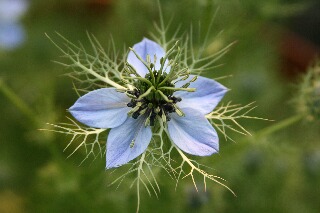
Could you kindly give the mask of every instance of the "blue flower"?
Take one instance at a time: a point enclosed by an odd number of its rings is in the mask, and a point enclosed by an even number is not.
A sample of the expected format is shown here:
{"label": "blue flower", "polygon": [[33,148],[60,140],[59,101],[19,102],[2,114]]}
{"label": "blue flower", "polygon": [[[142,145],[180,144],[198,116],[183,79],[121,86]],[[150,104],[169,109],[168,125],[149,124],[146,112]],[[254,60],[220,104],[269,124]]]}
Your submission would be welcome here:
{"label": "blue flower", "polygon": [[69,109],[71,114],[80,122],[91,127],[107,129],[112,128],[109,133],[107,140],[106,165],[107,168],[117,167],[127,163],[140,155],[147,149],[152,137],[152,127],[157,122],[162,121],[171,139],[176,146],[183,151],[190,154],[200,156],[207,156],[218,152],[219,148],[219,140],[216,132],[205,116],[213,110],[225,94],[227,89],[216,81],[203,77],[191,75],[187,75],[183,78],[173,77],[174,67],[166,57],[166,53],[160,45],[146,38],[134,45],[127,58],[128,66],[131,71],[131,76],[135,75],[133,85],[126,91],[120,91],[115,88],[104,88],[92,91],[79,98],[73,106]]}
{"label": "blue flower", "polygon": [[25,33],[24,29],[22,25],[18,23],[1,23],[0,21],[0,50],[2,49],[11,50],[17,47],[22,44],[25,38]]}
{"label": "blue flower", "polygon": [[0,0],[0,49],[10,50],[14,49],[23,43],[25,39],[25,31],[23,27],[19,22],[19,20],[23,14],[27,11],[28,7],[28,2],[25,0]]}
{"label": "blue flower", "polygon": [[28,1],[24,0],[0,0],[0,22],[5,22],[10,23],[17,22],[20,18],[20,17],[24,15],[27,10],[29,5]]}

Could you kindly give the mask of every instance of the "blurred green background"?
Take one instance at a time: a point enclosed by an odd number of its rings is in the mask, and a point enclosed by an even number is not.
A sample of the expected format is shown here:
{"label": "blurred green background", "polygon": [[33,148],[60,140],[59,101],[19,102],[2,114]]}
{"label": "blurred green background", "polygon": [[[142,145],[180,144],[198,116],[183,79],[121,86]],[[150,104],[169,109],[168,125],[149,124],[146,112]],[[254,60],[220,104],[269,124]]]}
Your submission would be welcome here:
{"label": "blurred green background", "polygon": [[[94,161],[89,160],[79,166],[85,155],[83,150],[66,159],[73,149],[63,151],[68,141],[67,137],[37,130],[48,127],[45,123],[56,123],[66,121],[67,110],[77,98],[69,78],[61,76],[68,71],[51,61],[59,59],[60,53],[45,36],[45,32],[56,41],[56,31],[75,43],[79,41],[85,46],[90,46],[85,32],[93,33],[106,48],[112,34],[116,47],[122,51],[123,45],[132,46],[153,31],[153,22],[159,22],[159,12],[156,0],[29,0],[11,0],[25,6],[18,18],[4,18],[4,11],[11,11],[2,4],[5,0],[0,0],[0,40],[0,71],[0,213],[38,212],[136,212],[136,190],[128,188],[132,180],[126,180],[118,189],[107,185],[115,178],[114,174],[105,171],[105,158],[98,158]],[[300,76],[313,61],[320,43],[320,6],[317,0],[259,0],[186,0],[182,1],[160,0],[165,22],[172,20],[168,35],[172,35],[180,25],[182,33],[190,30],[191,23],[196,28],[201,21],[201,32],[205,33],[214,13],[218,10],[210,37],[211,43],[206,50],[208,55],[232,42],[237,41],[229,53],[219,61],[223,66],[207,73],[207,77],[233,76],[220,81],[231,90],[223,101],[245,104],[253,102],[258,106],[250,115],[271,119],[276,121],[240,120],[241,124],[254,134],[280,121],[296,114],[295,105],[292,101],[297,95],[296,85]],[[160,198],[149,197],[146,191],[142,191],[140,212],[284,212],[297,213],[306,212],[315,213],[320,211],[320,132],[319,122],[302,121],[275,133],[259,138],[230,133],[231,137],[237,142],[225,141],[221,134],[221,154],[198,160],[214,169],[209,171],[228,180],[227,185],[235,191],[237,198],[224,188],[214,183],[208,183],[207,192],[196,192],[190,179],[181,180],[178,189],[174,190],[175,183],[167,174],[159,173],[157,177],[161,188]],[[5,27],[10,24],[19,26],[17,42],[7,45]],[[195,45],[201,44],[201,37],[195,32]],[[203,179],[198,176],[199,186]]]}

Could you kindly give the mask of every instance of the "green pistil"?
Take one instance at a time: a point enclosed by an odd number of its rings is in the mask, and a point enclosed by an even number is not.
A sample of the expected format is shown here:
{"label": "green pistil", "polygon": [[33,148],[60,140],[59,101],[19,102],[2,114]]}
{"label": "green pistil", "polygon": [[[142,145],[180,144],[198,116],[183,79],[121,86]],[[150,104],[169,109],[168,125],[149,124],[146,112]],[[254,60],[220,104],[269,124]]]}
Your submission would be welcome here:
{"label": "green pistil", "polygon": [[[131,98],[131,101],[126,105],[132,108],[128,113],[128,115],[135,119],[142,115],[146,115],[145,126],[153,126],[157,117],[161,118],[162,122],[166,122],[170,121],[170,113],[176,112],[180,116],[184,116],[183,112],[178,108],[176,104],[181,101],[181,98],[173,96],[174,91],[181,90],[193,91],[193,88],[175,88],[171,82],[164,82],[167,77],[166,73],[159,74],[161,73],[158,71],[153,71],[152,74],[147,74],[145,78],[137,77],[132,77],[135,79],[134,88],[133,90],[127,90],[126,92],[127,96]],[[161,88],[158,83],[152,84],[153,78],[157,79],[156,82],[161,82]]]}

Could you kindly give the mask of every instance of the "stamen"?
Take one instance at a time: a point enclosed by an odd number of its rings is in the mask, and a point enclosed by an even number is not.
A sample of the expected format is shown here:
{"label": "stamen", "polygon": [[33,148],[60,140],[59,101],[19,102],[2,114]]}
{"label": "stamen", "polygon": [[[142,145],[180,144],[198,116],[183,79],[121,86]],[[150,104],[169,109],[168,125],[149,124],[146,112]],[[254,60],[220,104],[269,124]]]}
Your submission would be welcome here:
{"label": "stamen", "polygon": [[183,69],[179,71],[178,70],[176,75],[175,73],[175,77],[172,79],[175,79],[179,77],[182,77],[173,83],[175,84],[180,81],[183,81],[189,78],[190,74],[190,70],[189,72],[188,68],[185,68]]}
{"label": "stamen", "polygon": [[176,63],[171,69],[170,72],[162,82],[157,85],[160,86],[164,84],[165,82],[169,81],[171,82],[180,76],[185,76],[180,79],[174,82],[173,84],[175,84],[180,81],[186,80],[189,76],[190,72],[189,74],[188,68],[185,68],[179,71],[177,71],[175,70],[179,67],[178,66]]}
{"label": "stamen", "polygon": [[164,107],[163,107],[166,112],[170,113],[175,112],[175,108],[174,108],[173,104],[166,104],[168,105],[164,105]]}
{"label": "stamen", "polygon": [[158,107],[154,109],[154,112],[157,114],[162,110]]}
{"label": "stamen", "polygon": [[135,143],[135,140],[132,140],[130,144],[130,148],[133,148]]}
{"label": "stamen", "polygon": [[129,89],[125,88],[123,89],[116,89],[117,92],[124,93]]}
{"label": "stamen", "polygon": [[[147,64],[149,64],[150,66],[151,60],[149,53],[148,55],[147,53],[146,60]],[[149,65],[150,69],[153,69],[150,67]]]}
{"label": "stamen", "polygon": [[133,48],[129,48],[135,55],[145,66],[148,70],[152,78],[153,83],[155,83],[155,78],[151,69],[148,65],[139,55],[140,54],[137,54],[135,50]]}
{"label": "stamen", "polygon": [[167,121],[167,117],[163,110],[162,109],[162,113],[161,117],[163,122],[166,123]]}
{"label": "stamen", "polygon": [[164,90],[165,89],[166,90],[181,91],[193,92],[196,91],[196,88],[182,88],[184,87],[180,88],[168,87],[161,87],[157,89],[161,90],[159,89]]}
{"label": "stamen", "polygon": [[131,64],[127,63],[126,64],[125,70],[129,75],[132,74],[136,76],[140,76],[139,75],[135,69]]}
{"label": "stamen", "polygon": [[184,117],[185,115],[182,111],[178,106],[174,104],[173,106],[175,107],[175,111],[180,117]]}
{"label": "stamen", "polygon": [[150,117],[151,113],[150,113],[146,120],[144,125],[145,125],[146,128],[150,123]]}
{"label": "stamen", "polygon": [[191,85],[190,84],[189,82],[185,84],[181,87],[183,88],[187,88]]}
{"label": "stamen", "polygon": [[121,77],[120,81],[124,84],[128,85],[129,84],[130,86],[130,82],[124,79],[124,77]]}
{"label": "stamen", "polygon": [[140,113],[141,112],[137,111],[132,114],[132,118],[137,119],[139,117]]}
{"label": "stamen", "polygon": [[131,108],[136,106],[136,101],[131,100],[127,105],[128,107],[132,107]]}
{"label": "stamen", "polygon": [[145,108],[140,111],[140,115],[146,114],[145,113],[147,110],[147,108]]}
{"label": "stamen", "polygon": [[174,102],[172,103],[176,103],[181,101],[182,99],[180,97],[170,96],[169,98]]}
{"label": "stamen", "polygon": [[188,79],[190,75],[188,74],[187,74],[183,77],[182,77],[180,81],[183,81]]}
{"label": "stamen", "polygon": [[156,114],[155,113],[151,113],[150,118],[150,126],[154,126],[154,122],[156,117]]}
{"label": "stamen", "polygon": [[[174,45],[173,45],[171,49],[168,50],[166,54],[162,59],[161,61],[160,59],[161,66],[159,72],[161,75],[164,67],[165,62],[172,53],[177,46],[179,42],[180,41],[176,41]],[[178,55],[177,53],[178,56],[180,51],[179,50],[181,48],[178,48]]]}
{"label": "stamen", "polygon": [[197,75],[193,77],[190,82],[195,82],[197,80],[198,76]]}
{"label": "stamen", "polygon": [[138,106],[136,106],[127,113],[129,115],[131,115],[139,110],[140,106],[136,105]]}
{"label": "stamen", "polygon": [[127,91],[126,94],[127,96],[133,99],[137,98],[136,97],[135,95],[129,93],[129,91]]}
{"label": "stamen", "polygon": [[157,57],[155,53],[154,56],[154,60],[153,64],[156,64],[157,60]]}

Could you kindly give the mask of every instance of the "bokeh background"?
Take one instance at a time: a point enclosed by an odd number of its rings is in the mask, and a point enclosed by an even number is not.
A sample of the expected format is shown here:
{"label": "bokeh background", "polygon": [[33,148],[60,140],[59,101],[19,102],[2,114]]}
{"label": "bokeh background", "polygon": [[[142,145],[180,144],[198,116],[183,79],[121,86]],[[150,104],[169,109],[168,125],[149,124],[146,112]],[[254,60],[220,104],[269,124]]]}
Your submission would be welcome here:
{"label": "bokeh background", "polygon": [[[73,149],[63,150],[68,141],[65,136],[38,130],[49,127],[45,124],[66,121],[67,110],[78,97],[72,87],[72,80],[62,75],[68,71],[51,61],[59,59],[60,54],[44,33],[57,40],[56,31],[74,42],[80,41],[84,46],[90,46],[85,32],[93,33],[106,48],[111,34],[118,49],[123,50],[123,45],[130,46],[152,33],[154,22],[159,22],[159,11],[156,0],[0,0],[0,189],[0,213],[42,212],[136,212],[136,190],[129,188],[131,182],[130,178],[117,188],[107,186],[115,177],[112,173],[105,171],[105,158],[90,160],[79,166],[85,155],[83,150],[66,159]],[[211,42],[205,54],[211,54],[232,42],[237,41],[229,53],[219,61],[223,66],[205,74],[209,77],[233,76],[220,81],[231,90],[223,101],[245,104],[253,102],[258,106],[250,115],[271,119],[275,121],[247,120],[240,121],[253,135],[297,114],[295,99],[300,77],[314,61],[319,52],[320,40],[320,5],[318,0],[186,0],[182,1],[160,0],[165,22],[173,21],[167,35],[172,35],[180,25],[182,32],[189,31],[191,24],[195,27],[201,22],[200,32],[205,33],[215,11],[217,14],[210,35]],[[181,180],[176,191],[174,182],[167,174],[159,173],[157,177],[161,188],[160,198],[149,197],[146,191],[142,191],[140,212],[266,212],[315,213],[320,212],[320,122],[301,121],[262,137],[244,136],[230,132],[230,136],[237,142],[221,140],[220,154],[199,160],[214,169],[210,171],[228,180],[227,185],[235,191],[237,198],[224,188],[209,182],[205,193],[201,187],[199,194],[195,191],[190,179]],[[201,43],[201,39],[195,31],[196,45]],[[198,176],[199,187],[203,179]]]}

